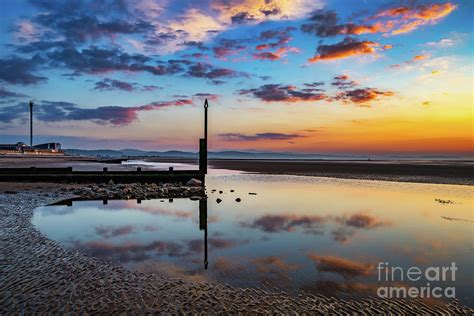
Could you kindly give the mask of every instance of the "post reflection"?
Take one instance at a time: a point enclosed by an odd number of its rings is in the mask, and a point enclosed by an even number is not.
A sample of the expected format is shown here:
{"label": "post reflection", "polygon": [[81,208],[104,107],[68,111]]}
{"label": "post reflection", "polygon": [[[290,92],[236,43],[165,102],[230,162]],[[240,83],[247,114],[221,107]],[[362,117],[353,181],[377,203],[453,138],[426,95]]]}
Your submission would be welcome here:
{"label": "post reflection", "polygon": [[204,269],[206,269],[207,271],[208,265],[208,247],[207,238],[208,234],[207,219],[207,198],[205,197],[200,200],[199,201],[199,228],[200,230],[204,230]]}

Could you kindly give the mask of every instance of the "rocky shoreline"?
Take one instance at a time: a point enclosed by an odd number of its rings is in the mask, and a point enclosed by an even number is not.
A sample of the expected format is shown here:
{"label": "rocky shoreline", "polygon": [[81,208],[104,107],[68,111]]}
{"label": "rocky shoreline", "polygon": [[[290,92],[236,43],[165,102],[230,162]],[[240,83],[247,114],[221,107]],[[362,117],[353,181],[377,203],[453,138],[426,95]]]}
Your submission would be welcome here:
{"label": "rocky shoreline", "polygon": [[205,190],[200,180],[192,179],[185,184],[181,183],[146,183],[116,184],[112,181],[106,184],[93,184],[68,188],[60,189],[61,192],[66,193],[73,193],[79,199],[86,200],[109,199],[136,199],[141,200],[163,198],[163,197],[170,198],[189,197],[202,196]]}
{"label": "rocky shoreline", "polygon": [[147,313],[192,314],[252,313],[261,314],[271,313],[294,314],[302,313],[311,314],[343,314],[364,312],[379,314],[395,313],[424,314],[439,313],[448,314],[473,314],[474,310],[460,305],[455,301],[442,305],[431,306],[419,301],[391,300],[378,299],[346,300],[325,297],[321,295],[304,294],[294,297],[282,292],[272,293],[260,289],[236,288],[223,284],[198,283],[129,271],[99,259],[88,256],[80,252],[65,249],[56,242],[46,237],[31,224],[34,208],[72,198],[145,198],[167,198],[173,195],[190,196],[202,194],[204,189],[198,186],[160,185],[117,185],[111,183],[103,186],[69,186],[66,191],[54,185],[28,188],[12,187],[0,194],[0,314],[76,313],[115,314],[143,314]]}

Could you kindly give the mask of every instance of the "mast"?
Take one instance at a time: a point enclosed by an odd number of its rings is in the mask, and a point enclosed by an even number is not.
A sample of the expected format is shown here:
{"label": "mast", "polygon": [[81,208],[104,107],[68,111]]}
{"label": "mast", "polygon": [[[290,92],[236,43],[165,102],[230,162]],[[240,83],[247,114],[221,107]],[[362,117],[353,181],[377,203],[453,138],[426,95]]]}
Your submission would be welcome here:
{"label": "mast", "polygon": [[34,104],[33,101],[31,101],[29,102],[30,112],[30,145],[32,148],[33,144],[33,108]]}

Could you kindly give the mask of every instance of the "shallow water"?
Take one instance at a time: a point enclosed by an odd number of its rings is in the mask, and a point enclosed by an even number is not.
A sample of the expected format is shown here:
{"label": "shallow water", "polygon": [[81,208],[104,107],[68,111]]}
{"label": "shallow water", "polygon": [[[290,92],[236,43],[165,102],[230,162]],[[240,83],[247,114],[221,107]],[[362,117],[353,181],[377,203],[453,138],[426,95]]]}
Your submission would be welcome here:
{"label": "shallow water", "polygon": [[[74,202],[72,206],[49,206],[38,208],[32,222],[45,234],[68,248],[82,250],[92,255],[109,259],[132,270],[155,273],[197,281],[224,282],[237,286],[285,290],[291,292],[305,291],[345,297],[374,296],[380,287],[388,286],[427,287],[455,287],[455,295],[464,303],[472,306],[474,274],[471,265],[473,261],[473,187],[448,185],[420,184],[294,176],[238,174],[217,174],[213,173],[206,179],[208,200],[194,201],[188,199],[129,201],[88,201]],[[445,282],[428,281],[424,276],[418,282],[410,281],[405,274],[402,281],[398,269],[393,281],[390,274],[386,283],[385,270],[380,270],[380,282],[377,267],[379,262],[387,262],[389,267],[398,266],[405,270],[413,266],[422,269],[456,265],[455,281],[451,281],[449,271]],[[440,203],[434,199],[450,200],[454,203]],[[235,198],[243,199],[239,204]]]}

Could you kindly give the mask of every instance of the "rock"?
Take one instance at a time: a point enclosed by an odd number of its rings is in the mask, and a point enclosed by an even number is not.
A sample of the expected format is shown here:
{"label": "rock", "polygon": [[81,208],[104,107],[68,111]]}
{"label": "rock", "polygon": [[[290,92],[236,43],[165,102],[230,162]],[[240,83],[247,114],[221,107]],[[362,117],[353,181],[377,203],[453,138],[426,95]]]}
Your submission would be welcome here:
{"label": "rock", "polygon": [[257,195],[257,193],[251,192],[247,193],[250,195]]}
{"label": "rock", "polygon": [[219,198],[217,198],[216,201],[218,204],[222,202],[223,201]]}
{"label": "rock", "polygon": [[114,185],[115,184],[113,180],[109,180],[108,183],[110,185]]}
{"label": "rock", "polygon": [[232,190],[231,188],[230,192],[234,192],[233,188]]}
{"label": "rock", "polygon": [[198,180],[193,178],[194,179],[190,179],[187,183],[186,181],[186,186],[202,186],[202,181]]}
{"label": "rock", "polygon": [[219,194],[223,194],[223,191],[219,191]]}
{"label": "rock", "polygon": [[241,199],[240,198],[236,198],[235,202],[236,201],[237,202],[241,202]]}

